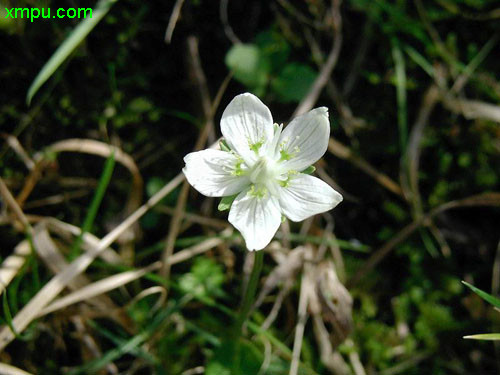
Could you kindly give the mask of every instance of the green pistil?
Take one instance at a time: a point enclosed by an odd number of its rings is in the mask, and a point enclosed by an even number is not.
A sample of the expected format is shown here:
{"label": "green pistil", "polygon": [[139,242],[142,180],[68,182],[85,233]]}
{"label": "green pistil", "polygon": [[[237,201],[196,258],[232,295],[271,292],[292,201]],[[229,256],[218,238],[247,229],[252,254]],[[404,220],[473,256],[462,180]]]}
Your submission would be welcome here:
{"label": "green pistil", "polygon": [[254,197],[260,199],[265,198],[267,195],[267,189],[263,186],[256,187],[254,184],[252,184],[248,193],[251,197]]}
{"label": "green pistil", "polygon": [[241,176],[245,173],[244,172],[242,168],[243,161],[242,159],[238,159],[234,169],[231,173],[234,176]]}
{"label": "green pistil", "polygon": [[289,186],[289,178],[287,178],[287,179],[283,181],[279,181],[280,186],[286,188]]}
{"label": "green pistil", "polygon": [[281,157],[280,157],[279,161],[286,161],[291,159],[292,155],[287,152],[286,150],[282,149],[281,148],[280,153]]}
{"label": "green pistil", "polygon": [[297,155],[300,151],[300,149],[298,146],[294,147],[293,153],[292,151],[290,154],[289,150],[284,147],[286,142],[283,142],[280,146],[280,160],[278,161],[287,161],[291,159]]}
{"label": "green pistil", "polygon": [[279,181],[280,186],[285,188],[289,187],[290,183],[290,180],[292,175],[296,175],[298,172],[294,170],[289,170],[287,173],[287,179],[282,181]]}
{"label": "green pistil", "polygon": [[250,142],[249,145],[250,149],[256,153],[257,155],[259,151],[259,150],[262,146],[265,143],[263,142],[265,141],[261,140],[257,142],[252,144]]}

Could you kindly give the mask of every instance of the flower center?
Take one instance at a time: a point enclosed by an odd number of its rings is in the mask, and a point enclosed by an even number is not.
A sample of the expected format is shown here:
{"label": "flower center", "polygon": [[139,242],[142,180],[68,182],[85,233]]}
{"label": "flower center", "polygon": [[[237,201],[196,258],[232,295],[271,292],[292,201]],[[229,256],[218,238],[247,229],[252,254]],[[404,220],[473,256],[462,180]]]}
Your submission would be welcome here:
{"label": "flower center", "polygon": [[252,183],[266,185],[267,181],[268,182],[276,177],[275,168],[275,162],[264,156],[259,159],[254,165],[251,170],[249,176]]}

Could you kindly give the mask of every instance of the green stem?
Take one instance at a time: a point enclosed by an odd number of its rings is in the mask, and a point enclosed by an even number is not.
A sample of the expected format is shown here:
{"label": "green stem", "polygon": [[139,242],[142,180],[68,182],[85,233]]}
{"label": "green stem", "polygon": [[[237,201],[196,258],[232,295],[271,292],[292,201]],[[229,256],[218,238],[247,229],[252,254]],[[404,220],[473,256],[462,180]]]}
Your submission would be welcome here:
{"label": "green stem", "polygon": [[248,283],[234,330],[235,348],[233,362],[233,369],[232,373],[236,374],[240,373],[241,342],[240,338],[242,334],[244,324],[247,319],[254,301],[257,287],[263,263],[264,251],[256,251],[254,254],[254,263],[250,278]]}
{"label": "green stem", "polygon": [[72,259],[79,255],[81,245],[83,241],[83,237],[86,233],[90,232],[100,206],[113,173],[115,162],[115,151],[113,150],[105,162],[104,169],[101,176],[96,190],[87,213],[80,233],[74,242],[69,253],[69,258]]}
{"label": "green stem", "polygon": [[237,322],[237,326],[238,334],[240,334],[244,324],[247,318],[253,303],[263,263],[264,251],[254,251],[254,263],[252,271],[249,282],[246,289],[244,298],[241,306],[240,311]]}

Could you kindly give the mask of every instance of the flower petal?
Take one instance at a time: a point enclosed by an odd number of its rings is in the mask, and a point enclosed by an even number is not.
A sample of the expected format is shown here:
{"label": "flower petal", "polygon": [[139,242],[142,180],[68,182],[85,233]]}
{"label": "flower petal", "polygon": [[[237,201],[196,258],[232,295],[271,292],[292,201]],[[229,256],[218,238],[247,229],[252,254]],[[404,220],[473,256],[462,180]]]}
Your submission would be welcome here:
{"label": "flower petal", "polygon": [[327,149],[330,131],[330,124],[328,118],[328,109],[325,107],[321,107],[312,110],[292,120],[288,126],[282,132],[279,143],[282,150],[282,155],[287,154],[287,159],[282,163],[282,167],[286,170],[292,170],[301,171],[313,164],[323,156]]}
{"label": "flower petal", "polygon": [[244,159],[249,166],[256,160],[256,152],[251,149],[251,147],[257,150],[269,140],[271,140],[273,135],[273,120],[270,110],[255,96],[249,93],[245,93],[237,96],[229,103],[224,112],[221,119],[221,131],[225,139],[231,148]]}
{"label": "flower petal", "polygon": [[232,195],[240,192],[248,186],[249,182],[248,177],[244,176],[237,176],[234,172],[241,160],[231,153],[212,149],[207,149],[201,151],[190,153],[183,158],[186,164],[182,171],[190,184],[201,193],[210,197],[218,197]]}
{"label": "flower petal", "polygon": [[280,197],[279,202],[283,213],[291,220],[297,222],[305,219],[316,214],[328,211],[334,207],[343,200],[343,196],[336,191],[323,181],[318,178],[300,173],[291,177],[287,187],[282,187],[280,191]]}
{"label": "flower petal", "polygon": [[230,211],[228,220],[234,227],[240,231],[245,240],[248,250],[260,250],[267,246],[274,236],[281,223],[281,213],[278,201],[274,196],[267,194],[263,197],[254,196],[247,190],[239,194],[233,203]]}

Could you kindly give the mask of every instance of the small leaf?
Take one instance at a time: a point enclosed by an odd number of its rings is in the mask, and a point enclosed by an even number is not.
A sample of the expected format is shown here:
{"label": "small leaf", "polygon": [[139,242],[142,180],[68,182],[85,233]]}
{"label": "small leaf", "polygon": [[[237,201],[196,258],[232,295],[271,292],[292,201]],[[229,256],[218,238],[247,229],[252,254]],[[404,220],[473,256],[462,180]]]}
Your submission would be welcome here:
{"label": "small leaf", "polygon": [[474,292],[489,303],[498,308],[500,308],[500,299],[497,298],[468,283],[464,281],[461,282],[468,287]]}
{"label": "small leaf", "polygon": [[312,165],[308,167],[301,172],[301,173],[310,175],[315,172],[316,168]]}
{"label": "small leaf", "polygon": [[268,80],[268,75],[270,68],[268,59],[262,55],[261,51],[256,45],[250,44],[236,44],[228,52],[225,59],[226,64],[234,74],[234,78],[250,88],[256,89],[265,87]]}
{"label": "small leaf", "polygon": [[313,69],[306,65],[298,63],[291,63],[286,65],[277,77],[272,81],[271,86],[272,90],[277,94],[279,99],[284,103],[293,102],[299,102],[302,98],[306,96],[317,76],[317,73]]}
{"label": "small leaf", "polygon": [[76,28],[75,28],[58,48],[42,68],[29,88],[28,91],[26,100],[28,105],[29,105],[33,97],[38,90],[52,75],[69,56],[87,36],[109,11],[112,6],[117,0],[100,0],[93,11],[91,17],[87,18],[80,22]]}
{"label": "small leaf", "polygon": [[218,206],[218,210],[221,211],[225,211],[230,209],[233,202],[237,196],[239,194],[235,194],[235,195],[223,197],[220,202]]}
{"label": "small leaf", "polygon": [[491,340],[496,341],[500,340],[500,333],[492,333],[488,334],[479,334],[466,336],[462,337],[465,339],[484,340]]}
{"label": "small leaf", "polygon": [[231,150],[231,149],[227,143],[224,139],[221,139],[219,142],[220,149],[223,151],[230,152]]}
{"label": "small leaf", "polygon": [[220,347],[215,350],[214,355],[207,364],[205,374],[208,375],[257,375],[263,361],[260,351],[250,342],[242,340],[227,339],[222,342]]}
{"label": "small leaf", "polygon": [[191,294],[200,297],[205,297],[220,296],[224,294],[221,288],[225,278],[222,267],[209,258],[197,258],[189,272],[182,275],[179,280],[179,288],[187,294]]}
{"label": "small leaf", "polygon": [[263,55],[268,58],[271,71],[275,73],[279,72],[283,67],[285,65],[290,53],[291,48],[285,37],[283,35],[279,30],[268,30],[258,34],[255,39],[255,41]]}

